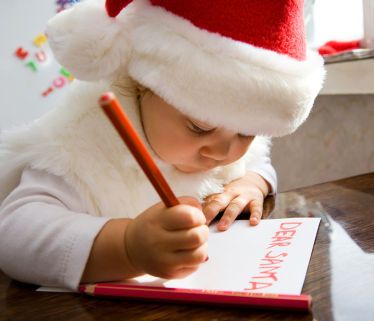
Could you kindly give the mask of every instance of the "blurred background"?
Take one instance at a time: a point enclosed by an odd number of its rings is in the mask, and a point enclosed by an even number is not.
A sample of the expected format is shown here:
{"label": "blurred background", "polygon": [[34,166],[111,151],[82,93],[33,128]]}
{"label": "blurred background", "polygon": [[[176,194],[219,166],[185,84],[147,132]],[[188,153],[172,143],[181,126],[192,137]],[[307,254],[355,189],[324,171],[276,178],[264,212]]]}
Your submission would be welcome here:
{"label": "blurred background", "polygon": [[[280,191],[306,186],[374,171],[374,57],[373,53],[374,41],[374,0],[305,0],[305,20],[309,46],[316,50],[329,41],[335,41],[341,48],[335,55],[325,56],[327,75],[323,88],[315,103],[309,118],[294,134],[273,140],[272,160],[278,174]],[[344,49],[344,45],[358,46],[362,48]],[[328,63],[330,58],[336,56],[336,62]]]}
{"label": "blurred background", "polygon": [[60,11],[73,5],[78,1],[68,0],[31,0],[25,1],[19,0],[7,1],[1,0],[0,8],[0,86],[2,101],[0,109],[0,130],[4,130],[37,118],[49,110],[60,100],[71,80],[71,76],[59,66],[53,57],[45,37],[44,32],[47,20]]}
{"label": "blurred background", "polygon": [[[293,135],[273,140],[272,158],[279,177],[279,187],[281,191],[374,171],[374,56],[369,49],[374,46],[374,0],[305,0],[305,16],[308,44],[313,50],[317,50],[327,42],[332,40],[341,43],[357,43],[362,48],[344,49],[340,51],[351,54],[348,60],[345,55],[341,59],[339,49],[334,55],[336,62],[330,63],[326,59],[327,79],[308,120]],[[0,131],[5,130],[36,119],[58,104],[72,80],[72,75],[55,61],[43,33],[47,20],[57,12],[75,5],[79,0],[14,0],[12,1],[0,1],[0,89],[3,102],[0,108]]]}

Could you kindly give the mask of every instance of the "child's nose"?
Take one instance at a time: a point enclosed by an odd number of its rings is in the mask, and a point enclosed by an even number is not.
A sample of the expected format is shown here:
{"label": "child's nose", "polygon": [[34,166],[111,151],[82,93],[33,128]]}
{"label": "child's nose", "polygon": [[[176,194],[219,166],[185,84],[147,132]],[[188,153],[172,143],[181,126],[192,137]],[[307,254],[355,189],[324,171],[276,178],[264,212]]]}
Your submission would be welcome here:
{"label": "child's nose", "polygon": [[221,162],[227,159],[229,155],[231,147],[231,140],[224,140],[226,141],[221,141],[214,144],[208,145],[203,147],[200,152],[201,156]]}

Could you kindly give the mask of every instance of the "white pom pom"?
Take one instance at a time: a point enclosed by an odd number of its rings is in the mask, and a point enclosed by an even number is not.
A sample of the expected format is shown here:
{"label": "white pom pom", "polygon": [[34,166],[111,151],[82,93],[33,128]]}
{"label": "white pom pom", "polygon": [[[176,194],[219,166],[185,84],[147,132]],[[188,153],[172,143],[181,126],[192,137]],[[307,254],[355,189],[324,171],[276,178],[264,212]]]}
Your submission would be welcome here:
{"label": "white pom pom", "polygon": [[61,12],[48,21],[46,33],[51,47],[56,59],[74,75],[77,79],[93,81],[103,79],[113,79],[119,76],[120,72],[126,70],[126,66],[130,50],[130,44],[126,35],[126,26],[117,19],[108,17],[103,2],[95,0],[89,0],[78,4],[72,8]]}

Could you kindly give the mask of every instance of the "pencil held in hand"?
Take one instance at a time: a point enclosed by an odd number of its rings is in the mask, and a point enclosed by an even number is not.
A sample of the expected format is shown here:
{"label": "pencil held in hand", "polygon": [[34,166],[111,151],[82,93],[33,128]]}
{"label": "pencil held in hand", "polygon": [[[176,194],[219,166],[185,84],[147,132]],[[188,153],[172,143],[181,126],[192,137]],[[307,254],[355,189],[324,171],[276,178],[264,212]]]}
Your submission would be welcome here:
{"label": "pencil held in hand", "polygon": [[139,136],[122,108],[120,103],[112,92],[106,92],[100,98],[99,103],[105,113],[116,129],[118,133],[125,143],[156,190],[166,207],[178,206],[179,202],[159,169],[152,158],[145,145]]}

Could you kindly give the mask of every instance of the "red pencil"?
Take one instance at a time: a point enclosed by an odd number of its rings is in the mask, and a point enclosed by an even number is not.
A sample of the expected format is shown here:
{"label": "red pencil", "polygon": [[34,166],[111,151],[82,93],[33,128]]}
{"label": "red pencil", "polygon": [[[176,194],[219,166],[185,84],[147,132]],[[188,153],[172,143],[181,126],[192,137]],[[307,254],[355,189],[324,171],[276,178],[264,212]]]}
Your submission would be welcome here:
{"label": "red pencil", "polygon": [[107,92],[102,95],[99,101],[100,105],[133,155],[152,184],[156,190],[166,207],[171,207],[179,204],[179,202],[159,169],[152,158],[143,142],[137,133],[114,94],[111,92]]}
{"label": "red pencil", "polygon": [[172,302],[191,303],[237,306],[243,306],[259,308],[267,308],[308,311],[311,306],[311,296],[302,294],[301,295],[269,294],[244,292],[230,291],[207,290],[191,289],[169,288],[149,286],[108,283],[100,283],[98,284],[83,285],[79,287],[79,291],[93,296],[116,297],[122,297],[128,299],[135,299]]}

